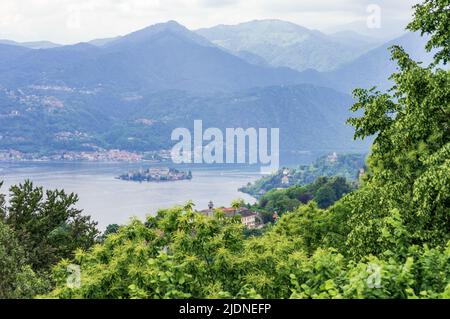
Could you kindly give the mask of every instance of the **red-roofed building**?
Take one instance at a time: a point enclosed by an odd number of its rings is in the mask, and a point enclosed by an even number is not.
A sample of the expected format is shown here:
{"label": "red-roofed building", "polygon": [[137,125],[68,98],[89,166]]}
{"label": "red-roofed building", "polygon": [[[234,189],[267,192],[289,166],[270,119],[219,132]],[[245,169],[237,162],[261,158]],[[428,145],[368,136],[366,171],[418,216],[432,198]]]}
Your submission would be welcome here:
{"label": "red-roofed building", "polygon": [[[223,212],[226,217],[230,218],[236,216],[240,216],[242,224],[244,224],[247,228],[252,229],[258,228],[263,225],[260,216],[259,212],[254,212],[245,207],[234,209],[236,208],[219,208],[219,210]],[[210,202],[209,209],[201,211],[199,212],[209,217],[214,217],[214,211],[212,203]]]}

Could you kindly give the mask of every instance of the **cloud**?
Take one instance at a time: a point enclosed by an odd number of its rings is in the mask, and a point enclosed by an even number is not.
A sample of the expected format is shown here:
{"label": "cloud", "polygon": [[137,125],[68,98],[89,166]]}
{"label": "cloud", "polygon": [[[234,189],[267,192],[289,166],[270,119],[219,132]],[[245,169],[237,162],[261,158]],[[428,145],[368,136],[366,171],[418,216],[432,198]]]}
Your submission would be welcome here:
{"label": "cloud", "polygon": [[211,8],[218,8],[226,6],[235,5],[240,3],[240,1],[238,0],[199,0],[199,5],[204,7]]}

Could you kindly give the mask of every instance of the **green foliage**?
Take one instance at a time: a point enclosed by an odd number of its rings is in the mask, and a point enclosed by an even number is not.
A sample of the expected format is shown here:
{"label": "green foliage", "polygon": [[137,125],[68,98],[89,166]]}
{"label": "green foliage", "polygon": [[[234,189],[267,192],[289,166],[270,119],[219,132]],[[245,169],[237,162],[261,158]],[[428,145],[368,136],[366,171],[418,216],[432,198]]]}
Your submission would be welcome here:
{"label": "green foliage", "polygon": [[[149,217],[146,224],[134,220],[130,225],[121,227],[117,233],[109,235],[103,244],[96,245],[88,252],[78,251],[73,262],[80,264],[83,272],[81,289],[70,289],[65,286],[69,261],[65,260],[55,268],[54,277],[59,285],[51,296],[95,298],[177,298],[198,297],[215,292],[215,288],[207,286],[219,275],[225,285],[229,280],[221,267],[224,256],[231,255],[243,248],[243,227],[237,219],[222,218],[212,219],[195,213],[190,206],[160,211],[156,217]],[[190,274],[196,274],[195,278]]]}
{"label": "green foliage", "polygon": [[48,283],[45,279],[39,278],[29,265],[26,264],[25,252],[11,229],[0,220],[0,299],[9,298],[30,298],[37,294],[47,291],[49,287]]}
{"label": "green foliage", "polygon": [[283,216],[278,224],[261,236],[244,239],[242,226],[235,219],[209,218],[182,207],[160,211],[156,217],[149,217],[148,226],[136,220],[129,225],[121,227],[118,233],[108,236],[103,244],[98,244],[88,251],[78,251],[73,261],[81,266],[82,274],[80,288],[70,288],[66,285],[68,260],[63,260],[54,270],[54,278],[57,282],[57,288],[49,294],[41,297],[52,298],[444,298],[448,292],[448,283],[450,279],[450,242],[447,248],[410,246],[408,257],[400,258],[390,252],[378,257],[369,256],[357,262],[349,259],[333,248],[318,248],[323,242],[323,235],[327,233],[328,212],[317,208],[313,203]]}
{"label": "green foliage", "polygon": [[415,10],[413,21],[408,25],[408,29],[412,31],[420,31],[422,35],[427,34],[431,34],[431,40],[427,43],[426,48],[429,52],[433,49],[439,49],[435,56],[436,63],[442,62],[445,64],[450,60],[450,44],[448,40],[448,33],[450,29],[450,5],[448,0],[428,0],[414,6]]}
{"label": "green foliage", "polygon": [[5,201],[4,195],[0,195],[0,298],[31,298],[36,295],[49,291],[52,287],[52,281],[48,273],[52,266],[63,258],[71,258],[75,249],[91,247],[97,234],[94,223],[90,221],[90,217],[81,215],[81,212],[73,207],[78,199],[76,195],[72,194],[67,195],[64,191],[45,191],[39,187],[34,187],[30,180],[24,183],[10,188],[10,195],[9,202]]}
{"label": "green foliage", "polygon": [[232,208],[237,209],[238,209],[245,206],[246,205],[244,201],[245,200],[238,198],[240,199],[236,199],[232,201],[231,206]]}
{"label": "green foliage", "polygon": [[39,272],[35,272],[30,265],[26,265],[19,269],[15,279],[15,287],[13,295],[8,297],[11,298],[30,299],[35,297],[37,295],[46,293],[52,289],[52,284],[50,276],[48,273]]}
{"label": "green foliage", "polygon": [[345,178],[339,177],[328,178],[326,177],[319,177],[314,183],[304,186],[295,186],[285,189],[271,190],[260,198],[255,208],[256,209],[266,215],[266,221],[269,221],[275,211],[280,215],[286,212],[295,210],[296,208],[313,200],[317,203],[320,208],[328,208],[343,196],[353,190],[353,187],[347,182]]}
{"label": "green foliage", "polygon": [[[64,261],[56,268],[55,278],[60,278],[58,288],[49,297],[111,297],[168,298],[172,297],[217,298],[449,298],[450,294],[450,149],[449,119],[450,101],[450,72],[436,67],[448,54],[448,2],[430,0],[416,7],[415,21],[409,26],[433,34],[429,47],[441,48],[433,66],[425,67],[414,61],[399,47],[392,47],[392,58],[398,62],[398,72],[391,77],[396,85],[387,93],[378,92],[375,88],[369,90],[357,89],[354,93],[357,101],[351,110],[362,111],[362,116],[348,120],[355,128],[355,138],[375,137],[366,172],[359,189],[346,195],[327,209],[319,209],[312,197],[325,208],[347,191],[339,191],[345,183],[330,185],[318,182],[319,187],[294,188],[270,192],[261,198],[260,205],[276,210],[293,210],[259,236],[245,237],[237,219],[226,219],[221,213],[210,219],[183,208],[161,211],[156,218],[150,218],[145,225],[135,222],[107,238],[104,244],[77,255],[81,265],[84,283],[80,289],[70,289],[64,286]],[[247,188],[254,191],[268,185],[272,188],[287,173],[281,172]],[[301,199],[310,203],[299,206]]]}
{"label": "green foliage", "polygon": [[97,234],[96,223],[92,222],[89,216],[83,216],[81,211],[73,207],[79,199],[75,194],[67,194],[63,191],[57,190],[49,190],[44,193],[43,187],[35,187],[29,180],[17,186],[12,186],[10,190],[10,199],[3,220],[12,230],[24,249],[27,262],[35,270],[47,270],[62,258],[69,258],[77,248],[88,248],[92,245]]}
{"label": "green foliage", "polygon": [[[356,129],[355,138],[376,137],[367,163],[368,169],[358,189],[349,193],[350,187],[343,178],[321,178],[311,185],[271,191],[262,197],[259,204],[271,210],[289,211],[257,237],[248,233],[238,217],[227,218],[219,210],[213,218],[194,212],[192,201],[181,207],[160,211],[144,223],[134,219],[129,225],[114,228],[103,241],[90,248],[83,240],[74,256],[64,249],[64,258],[53,268],[52,279],[56,284],[55,290],[41,296],[45,298],[369,298],[450,298],[450,136],[449,132],[450,88],[450,71],[436,68],[449,41],[448,26],[447,2],[430,0],[417,7],[413,26],[433,34],[431,45],[442,48],[433,66],[425,67],[414,61],[399,47],[392,47],[392,57],[398,62],[398,72],[392,76],[395,86],[387,93],[361,89],[355,90],[356,103],[352,109],[362,111],[362,116],[348,120]],[[12,296],[17,292],[28,296],[41,284],[26,265],[27,253],[19,244],[29,247],[29,238],[52,237],[54,225],[41,216],[64,217],[76,198],[60,192],[46,193],[49,200],[43,201],[42,189],[36,189],[27,184],[12,188],[13,199],[4,216],[9,225],[0,224],[0,274],[7,279],[0,281],[2,296]],[[67,286],[68,266],[73,263],[81,267],[81,287]],[[32,247],[47,247],[48,241],[34,241],[47,244]],[[46,248],[37,256],[46,256]],[[242,202],[234,202],[233,207],[241,206]],[[61,224],[68,218],[59,218]]]}
{"label": "green foliage", "polygon": [[[0,220],[4,218],[6,213],[6,209],[5,205],[6,205],[5,195],[1,193],[0,194]],[[0,181],[0,190],[3,185],[3,181]]]}
{"label": "green foliage", "polygon": [[97,237],[97,241],[99,242],[103,242],[109,235],[114,234],[118,232],[120,227],[118,224],[111,224],[107,226],[105,231],[99,236]]}
{"label": "green foliage", "polygon": [[[294,169],[283,168],[271,175],[262,178],[253,183],[241,188],[240,191],[247,193],[253,196],[258,197],[273,189],[280,188],[286,188],[294,186],[302,186],[310,184],[320,177],[343,177],[351,181],[358,181],[360,170],[365,168],[365,155],[359,154],[345,154],[343,155],[337,155],[336,159],[325,156],[318,158],[313,164],[300,166]],[[283,182],[284,176],[288,176],[288,183]],[[289,174],[285,175],[286,171]]]}
{"label": "green foliage", "polygon": [[10,296],[14,290],[14,287],[17,274],[17,270],[21,268],[24,263],[24,253],[23,249],[19,244],[13,233],[9,227],[0,221],[0,291],[0,298],[6,298]]}
{"label": "green foliage", "polygon": [[387,249],[393,249],[397,242],[383,235],[386,222],[397,211],[409,244],[420,244],[445,245],[450,238],[450,224],[448,183],[450,178],[449,161],[450,134],[449,129],[450,107],[450,71],[429,67],[423,68],[415,62],[399,47],[392,47],[393,58],[398,61],[399,71],[391,77],[396,84],[388,95],[371,90],[355,90],[355,96],[358,100],[352,110],[364,109],[364,115],[360,118],[349,119],[349,122],[356,127],[356,138],[377,134],[368,162],[370,174],[361,190],[355,193],[349,203],[354,211],[351,219],[352,230],[348,238],[349,250],[355,255],[377,254]]}

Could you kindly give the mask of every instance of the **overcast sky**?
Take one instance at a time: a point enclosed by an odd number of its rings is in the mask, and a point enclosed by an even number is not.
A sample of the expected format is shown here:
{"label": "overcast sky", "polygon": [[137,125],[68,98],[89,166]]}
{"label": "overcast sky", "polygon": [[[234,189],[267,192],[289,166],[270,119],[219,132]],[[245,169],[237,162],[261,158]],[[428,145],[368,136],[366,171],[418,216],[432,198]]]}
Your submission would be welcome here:
{"label": "overcast sky", "polygon": [[74,43],[93,39],[126,34],[153,24],[170,20],[175,20],[189,28],[193,29],[221,24],[233,24],[258,19],[280,19],[290,21],[312,29],[329,30],[335,26],[366,20],[371,13],[369,4],[377,4],[381,10],[381,25],[388,32],[393,32],[391,24],[400,25],[405,24],[411,17],[411,6],[419,0],[245,0],[0,0],[0,38],[21,41],[47,40],[59,43]]}

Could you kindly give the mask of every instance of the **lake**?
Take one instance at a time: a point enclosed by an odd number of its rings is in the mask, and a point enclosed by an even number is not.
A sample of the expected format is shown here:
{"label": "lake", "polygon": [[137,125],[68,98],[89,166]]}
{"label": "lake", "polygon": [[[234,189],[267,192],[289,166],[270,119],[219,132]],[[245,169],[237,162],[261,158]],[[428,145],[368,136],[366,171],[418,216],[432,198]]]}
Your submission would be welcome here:
{"label": "lake", "polygon": [[0,163],[0,180],[5,181],[0,193],[7,194],[9,187],[22,182],[26,179],[30,179],[38,186],[42,186],[46,189],[63,189],[67,192],[73,192],[79,195],[79,201],[77,206],[99,223],[99,228],[104,229],[107,225],[112,223],[121,224],[127,223],[131,217],[137,217],[141,219],[150,214],[155,214],[157,210],[183,204],[190,200],[194,202],[198,210],[206,209],[210,200],[218,207],[230,205],[231,201],[237,198],[241,198],[250,203],[255,203],[255,198],[239,192],[238,188],[261,177],[260,173],[258,168],[245,167],[185,166],[176,168],[184,170],[191,170],[194,178],[190,181],[181,181],[160,183],[148,182],[142,183],[118,180],[114,177],[129,171],[144,168],[165,166],[160,164],[99,163],[35,162],[15,162],[13,163]]}

